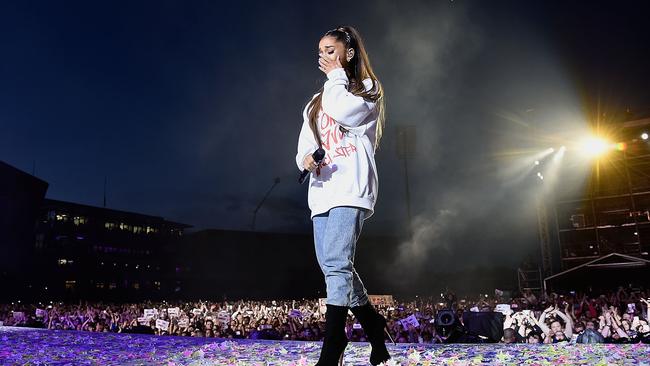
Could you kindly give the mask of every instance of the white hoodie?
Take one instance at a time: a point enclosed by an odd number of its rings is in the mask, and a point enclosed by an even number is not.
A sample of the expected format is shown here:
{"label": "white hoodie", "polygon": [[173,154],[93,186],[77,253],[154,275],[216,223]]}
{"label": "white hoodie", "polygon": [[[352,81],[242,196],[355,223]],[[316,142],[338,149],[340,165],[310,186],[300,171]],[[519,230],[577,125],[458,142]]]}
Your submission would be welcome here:
{"label": "white hoodie", "polygon": [[[374,144],[378,114],[375,103],[364,99],[349,92],[347,88],[349,81],[343,68],[338,68],[329,72],[324,87],[322,101],[322,109],[319,113],[318,124],[323,149],[326,153],[323,166],[317,171],[312,171],[310,175],[308,197],[308,203],[311,210],[311,218],[338,206],[351,206],[367,209],[366,219],[373,215],[378,189],[378,178],[374,155]],[[310,127],[307,106],[303,112],[303,122],[298,142],[296,161],[298,167],[302,172],[304,158],[319,148]],[[369,78],[363,81],[366,90],[370,90],[372,83]],[[340,127],[348,131],[342,132]]]}

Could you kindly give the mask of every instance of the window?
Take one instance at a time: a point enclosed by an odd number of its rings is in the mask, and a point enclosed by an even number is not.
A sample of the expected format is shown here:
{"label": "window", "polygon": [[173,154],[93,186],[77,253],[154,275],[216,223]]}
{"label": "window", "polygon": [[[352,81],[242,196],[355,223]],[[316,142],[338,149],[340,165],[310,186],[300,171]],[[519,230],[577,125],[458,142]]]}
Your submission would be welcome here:
{"label": "window", "polygon": [[115,289],[117,287],[115,282],[111,282],[109,285],[109,289]]}
{"label": "window", "polygon": [[111,230],[115,229],[115,223],[111,222],[105,222],[105,227],[107,230]]}
{"label": "window", "polygon": [[88,223],[87,222],[87,218],[80,216],[77,216],[73,217],[73,223],[77,226]]}
{"label": "window", "polygon": [[66,280],[65,283],[65,288],[68,289],[74,289],[76,285],[76,281],[74,280]]}
{"label": "window", "polygon": [[57,262],[59,266],[61,266],[72,265],[74,262],[74,260],[70,259],[58,259]]}
{"label": "window", "polygon": [[67,222],[68,220],[68,216],[65,214],[56,214],[56,220],[59,221]]}
{"label": "window", "polygon": [[154,288],[158,290],[160,290],[161,284],[161,282],[159,281],[154,281]]}
{"label": "window", "polygon": [[138,282],[134,282],[132,285],[134,289],[138,290],[140,287],[139,283]]}
{"label": "window", "polygon": [[103,289],[105,286],[103,282],[97,282],[96,284],[96,288]]}

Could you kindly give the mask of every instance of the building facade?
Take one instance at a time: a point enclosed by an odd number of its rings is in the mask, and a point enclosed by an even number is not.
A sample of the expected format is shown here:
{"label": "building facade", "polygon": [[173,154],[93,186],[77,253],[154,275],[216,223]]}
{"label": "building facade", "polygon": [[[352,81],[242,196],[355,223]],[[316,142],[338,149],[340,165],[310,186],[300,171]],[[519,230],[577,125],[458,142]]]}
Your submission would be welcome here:
{"label": "building facade", "polygon": [[40,302],[64,300],[91,299],[107,301],[124,301],[182,296],[183,286],[179,276],[185,269],[180,263],[179,257],[184,231],[189,225],[169,221],[159,217],[44,198],[48,187],[47,182],[0,161],[0,302],[10,302],[19,300]]}
{"label": "building facade", "polygon": [[184,230],[191,226],[165,220],[158,217],[49,199],[45,199],[40,207],[40,217],[36,226],[34,242],[34,263],[43,276],[34,277],[29,285],[35,295],[41,294],[56,298],[75,299],[134,300],[170,296],[181,290],[182,284],[175,280],[180,269],[174,258],[182,239]]}
{"label": "building facade", "polygon": [[39,209],[48,187],[47,183],[6,163],[0,161],[0,300],[10,294],[21,292],[21,284],[25,274],[24,263],[30,261],[33,256],[33,247],[29,245],[33,243],[35,223],[39,214]]}

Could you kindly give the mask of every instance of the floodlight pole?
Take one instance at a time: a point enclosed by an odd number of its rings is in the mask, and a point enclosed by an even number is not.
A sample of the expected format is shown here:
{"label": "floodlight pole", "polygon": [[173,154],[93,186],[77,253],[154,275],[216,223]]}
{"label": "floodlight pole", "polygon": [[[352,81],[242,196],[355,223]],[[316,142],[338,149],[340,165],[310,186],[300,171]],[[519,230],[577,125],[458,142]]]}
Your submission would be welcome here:
{"label": "floodlight pole", "polygon": [[280,182],[280,178],[276,177],[271,187],[270,188],[259,203],[255,209],[253,213],[253,216],[251,228],[252,231],[255,231],[256,217],[257,213],[264,203],[276,185]]}
{"label": "floodlight pole", "polygon": [[408,226],[408,234],[409,240],[413,240],[413,229],[411,209],[410,187],[408,169],[408,161],[414,154],[416,149],[414,144],[416,144],[414,126],[410,126],[398,126],[397,131],[397,148],[396,150],[398,158],[403,161],[406,203]]}
{"label": "floodlight pole", "polygon": [[[551,275],[553,271],[552,264],[548,218],[548,211],[545,200],[548,199],[550,195],[545,194],[543,181],[539,184],[539,188],[536,193],[536,210],[538,234],[540,246],[540,250],[542,266],[542,274],[543,278],[540,278],[540,283],[545,278]],[[535,110],[533,109],[529,109],[525,111],[530,114],[530,118],[533,138],[536,140],[538,134],[535,116],[534,114]],[[557,216],[556,218],[556,228],[557,226]],[[553,194],[552,198],[555,198]]]}
{"label": "floodlight pole", "polygon": [[406,202],[407,212],[407,216],[409,228],[409,238],[412,239],[413,234],[411,209],[410,188],[408,170],[408,160],[405,156],[402,160],[403,160],[404,171],[405,187]]}

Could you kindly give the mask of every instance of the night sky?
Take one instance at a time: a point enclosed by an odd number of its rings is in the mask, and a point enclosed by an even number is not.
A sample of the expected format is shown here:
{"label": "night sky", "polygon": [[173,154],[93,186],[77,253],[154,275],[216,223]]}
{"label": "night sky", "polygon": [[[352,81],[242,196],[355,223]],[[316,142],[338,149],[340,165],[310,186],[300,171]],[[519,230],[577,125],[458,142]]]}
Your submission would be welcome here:
{"label": "night sky", "polygon": [[104,179],[108,177],[107,207],[165,217],[201,228],[250,230],[253,210],[277,177],[281,180],[257,215],[257,230],[280,232],[310,232],[305,185],[299,187],[294,160],[303,107],[325,79],[317,67],[316,47],[322,33],[339,25],[354,25],[364,36],[368,53],[387,94],[387,127],[381,149],[377,153],[380,184],[376,215],[363,227],[367,234],[403,235],[406,225],[403,166],[396,153],[396,126],[411,125],[417,130],[416,155],[408,162],[416,241],[404,247],[405,257],[430,259],[437,248],[443,248],[446,258],[461,258],[470,250],[479,262],[507,258],[514,262],[538,248],[531,184],[516,167],[520,151],[536,152],[547,148],[566,131],[585,130],[599,110],[610,117],[626,111],[631,118],[650,117],[649,33],[647,1],[443,1],[218,2],[214,1],[129,1],[3,2],[0,6],[0,159],[49,182],[48,198],[102,206]]}

